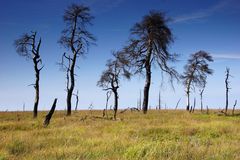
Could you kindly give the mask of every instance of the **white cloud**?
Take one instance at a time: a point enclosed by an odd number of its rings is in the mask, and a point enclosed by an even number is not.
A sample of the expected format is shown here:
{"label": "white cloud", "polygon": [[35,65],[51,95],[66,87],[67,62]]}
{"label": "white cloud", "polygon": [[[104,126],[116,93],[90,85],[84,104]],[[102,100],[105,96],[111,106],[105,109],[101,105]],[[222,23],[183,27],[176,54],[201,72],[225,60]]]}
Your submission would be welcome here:
{"label": "white cloud", "polygon": [[216,59],[227,59],[236,60],[240,60],[240,54],[212,54],[212,56]]}
{"label": "white cloud", "polygon": [[173,23],[177,23],[190,21],[193,20],[197,20],[211,16],[217,12],[227,7],[231,2],[236,1],[234,0],[223,0],[221,1],[215,5],[209,8],[205,9],[192,13],[178,16],[173,19]]}

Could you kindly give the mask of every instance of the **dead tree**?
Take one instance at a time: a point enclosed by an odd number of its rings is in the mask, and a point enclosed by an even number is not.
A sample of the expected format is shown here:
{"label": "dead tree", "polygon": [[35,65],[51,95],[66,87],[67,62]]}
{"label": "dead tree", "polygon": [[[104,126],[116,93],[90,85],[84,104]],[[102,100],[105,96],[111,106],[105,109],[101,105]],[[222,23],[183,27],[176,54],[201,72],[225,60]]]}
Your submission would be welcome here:
{"label": "dead tree", "polygon": [[116,121],[116,117],[118,108],[118,93],[120,76],[122,75],[128,79],[130,78],[130,73],[123,68],[122,60],[120,59],[121,53],[119,52],[115,52],[117,53],[113,53],[113,55],[115,58],[115,60],[108,60],[106,66],[107,68],[102,74],[99,81],[97,82],[97,86],[98,86],[104,89],[103,90],[107,91],[111,91],[114,95],[114,118]]}
{"label": "dead tree", "polygon": [[104,115],[103,118],[106,114],[107,119],[108,117],[108,112],[107,114],[108,107],[108,103],[112,93],[112,91],[107,91],[106,94],[106,103],[104,111]]}
{"label": "dead tree", "polygon": [[192,113],[194,113],[196,105],[196,98],[194,98],[194,104],[193,108]]}
{"label": "dead tree", "polygon": [[206,108],[207,110],[207,114],[209,114],[209,109],[207,104]]}
{"label": "dead tree", "polygon": [[177,103],[175,109],[176,111],[181,100],[181,98],[180,98]]}
{"label": "dead tree", "polygon": [[19,55],[28,58],[26,59],[31,59],[33,62],[35,74],[35,83],[31,85],[33,85],[35,89],[35,97],[33,113],[33,117],[35,118],[37,117],[39,100],[39,92],[40,71],[41,71],[43,67],[42,64],[42,60],[40,56],[40,51],[41,41],[41,37],[37,42],[37,32],[32,32],[29,34],[25,33],[27,34],[22,35],[19,39],[15,40],[15,44],[16,50]]}
{"label": "dead tree", "polygon": [[230,83],[229,80],[230,75],[231,77],[230,73],[230,69],[228,68],[226,68],[226,76],[225,80],[226,94],[226,101],[225,110],[225,114],[227,114],[228,109],[228,105],[229,91],[230,90],[229,83]]}
{"label": "dead tree", "polygon": [[78,57],[83,56],[87,53],[89,45],[94,43],[95,39],[91,33],[86,29],[88,25],[91,25],[91,21],[93,18],[90,14],[90,9],[86,6],[82,5],[72,4],[73,5],[69,6],[65,12],[64,17],[64,21],[66,24],[66,28],[62,31],[62,35],[59,42],[61,45],[70,51],[68,54],[64,52],[63,58],[67,59],[69,63],[69,64],[64,66],[67,67],[67,115],[71,115],[71,106],[72,106],[71,102],[74,89],[75,85],[75,69]]}
{"label": "dead tree", "polygon": [[75,111],[77,111],[79,99],[78,93],[78,89],[76,94],[73,95],[76,97],[76,102]]}
{"label": "dead tree", "polygon": [[58,98],[55,98],[52,106],[51,109],[47,115],[46,114],[45,120],[43,125],[45,126],[43,127],[47,127],[49,125],[51,118],[54,113],[56,107],[57,99]]}
{"label": "dead tree", "polygon": [[161,108],[161,91],[159,90],[158,104],[159,102],[158,106],[159,111]]}
{"label": "dead tree", "polygon": [[209,66],[207,62],[213,62],[213,60],[212,56],[208,53],[204,51],[200,51],[196,53],[191,55],[190,58],[184,68],[185,70],[182,76],[181,77],[183,81],[183,83],[186,88],[185,93],[186,91],[187,99],[187,103],[186,110],[189,111],[190,103],[190,92],[192,88],[193,90],[195,86],[201,87],[205,84],[206,84],[207,75],[209,75],[213,74],[213,70],[209,68]]}
{"label": "dead tree", "polygon": [[142,102],[142,97],[141,93],[142,95],[141,91],[140,89],[140,91],[139,94],[140,92],[139,99],[139,110],[141,110],[142,106],[141,108]]}
{"label": "dead tree", "polygon": [[151,11],[148,15],[144,16],[142,20],[134,25],[131,30],[131,36],[128,45],[124,47],[123,51],[125,52],[126,56],[130,63],[131,67],[132,73],[137,74],[145,75],[146,79],[145,80],[145,84],[143,94],[143,98],[142,109],[144,114],[146,114],[148,109],[149,99],[149,92],[151,83],[152,67],[157,64],[162,71],[170,76],[171,83],[174,78],[178,78],[178,75],[175,69],[169,66],[168,62],[176,62],[176,54],[171,54],[168,50],[169,45],[173,42],[173,38],[172,33],[170,29],[167,24],[168,21],[164,13]]}
{"label": "dead tree", "polygon": [[199,91],[200,91],[200,95],[201,105],[201,112],[203,112],[203,93],[205,89],[206,85],[206,83],[205,81],[202,87]]}
{"label": "dead tree", "polygon": [[235,100],[234,107],[233,105],[232,115],[234,115],[235,108],[237,104],[237,100]]}

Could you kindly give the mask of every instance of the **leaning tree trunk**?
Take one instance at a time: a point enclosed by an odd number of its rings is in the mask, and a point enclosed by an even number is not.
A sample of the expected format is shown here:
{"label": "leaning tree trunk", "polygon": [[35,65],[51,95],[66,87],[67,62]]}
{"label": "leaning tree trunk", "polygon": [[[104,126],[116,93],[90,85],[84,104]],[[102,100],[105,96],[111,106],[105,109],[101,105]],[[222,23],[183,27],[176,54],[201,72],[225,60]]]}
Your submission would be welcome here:
{"label": "leaning tree trunk", "polygon": [[47,127],[49,124],[52,116],[55,110],[57,101],[57,98],[55,98],[52,106],[51,109],[47,115],[46,115],[44,123],[43,122],[44,127]]}
{"label": "leaning tree trunk", "polygon": [[117,89],[113,91],[114,95],[114,120],[116,120],[116,118],[118,107],[118,96]]}
{"label": "leaning tree trunk", "polygon": [[71,114],[71,103],[73,92],[75,85],[74,72],[77,55],[75,51],[74,53],[74,57],[73,55],[72,63],[70,69],[70,78],[71,84],[70,82],[70,87],[67,91],[67,116],[70,116]]}
{"label": "leaning tree trunk", "polygon": [[40,69],[38,69],[38,65],[39,61],[38,60],[39,56],[38,55],[34,55],[36,56],[33,58],[34,65],[35,75],[36,80],[35,78],[35,86],[34,84],[35,92],[35,100],[34,104],[33,117],[36,118],[38,113],[39,96],[39,89],[40,73]]}

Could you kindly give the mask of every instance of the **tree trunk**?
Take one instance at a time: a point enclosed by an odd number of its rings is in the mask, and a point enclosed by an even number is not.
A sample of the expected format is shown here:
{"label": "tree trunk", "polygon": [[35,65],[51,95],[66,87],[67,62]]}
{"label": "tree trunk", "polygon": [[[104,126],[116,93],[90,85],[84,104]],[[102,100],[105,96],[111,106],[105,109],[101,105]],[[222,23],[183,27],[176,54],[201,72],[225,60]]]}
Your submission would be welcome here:
{"label": "tree trunk", "polygon": [[159,89],[159,103],[158,108],[160,111],[161,107],[161,91]]}
{"label": "tree trunk", "polygon": [[108,118],[108,112],[107,114],[108,106],[108,102],[111,96],[112,91],[111,93],[111,91],[107,91],[106,95],[106,99],[105,112],[106,117]]}
{"label": "tree trunk", "polygon": [[73,92],[75,85],[75,80],[74,76],[75,74],[74,72],[75,66],[77,55],[78,54],[74,53],[71,66],[70,71],[70,79],[71,83],[70,84],[70,88],[68,89],[67,98],[67,116],[70,116],[71,114],[71,101],[73,93]]}
{"label": "tree trunk", "polygon": [[190,107],[190,93],[191,92],[187,91],[187,105],[186,110],[189,111]]}
{"label": "tree trunk", "polygon": [[193,108],[192,113],[194,113],[196,105],[196,98],[194,98],[194,104]]}
{"label": "tree trunk", "polygon": [[149,44],[149,48],[146,58],[145,66],[146,72],[146,77],[144,91],[143,103],[142,110],[143,108],[143,113],[146,114],[148,109],[149,92],[151,81],[151,61],[152,47],[152,43],[150,39]]}
{"label": "tree trunk", "polygon": [[146,67],[146,78],[144,90],[143,106],[142,109],[143,109],[143,113],[146,114],[148,109],[149,92],[151,80],[151,73],[150,66]]}
{"label": "tree trunk", "polygon": [[234,107],[233,105],[232,115],[234,115],[235,108],[237,104],[237,100],[235,100]]}
{"label": "tree trunk", "polygon": [[200,94],[201,106],[201,112],[203,112],[203,94],[205,87],[205,83],[204,85],[201,91],[200,90]]}
{"label": "tree trunk", "polygon": [[78,92],[77,90],[76,98],[76,102],[75,111],[77,111],[79,99]]}
{"label": "tree trunk", "polygon": [[43,125],[45,126],[43,127],[47,127],[49,124],[52,116],[55,110],[57,101],[57,98],[55,98],[55,99],[51,108],[51,109],[47,115],[46,114],[45,120]]}
{"label": "tree trunk", "polygon": [[143,109],[142,108],[141,106],[142,104],[142,94],[141,96],[142,92],[140,89],[140,91],[139,104],[139,110]]}
{"label": "tree trunk", "polygon": [[34,64],[35,76],[36,80],[35,78],[35,86],[34,84],[35,92],[35,96],[34,107],[33,114],[33,118],[36,118],[38,113],[39,96],[39,88],[40,74],[40,70],[38,68],[38,58],[36,55],[33,59]]}
{"label": "tree trunk", "polygon": [[113,91],[114,95],[114,120],[116,120],[116,118],[118,107],[118,95],[117,90],[115,90]]}
{"label": "tree trunk", "polygon": [[229,80],[228,82],[229,77],[229,73],[230,69],[228,67],[226,70],[226,77],[225,81],[226,91],[226,103],[225,110],[225,114],[227,114],[228,108],[228,100],[229,86]]}

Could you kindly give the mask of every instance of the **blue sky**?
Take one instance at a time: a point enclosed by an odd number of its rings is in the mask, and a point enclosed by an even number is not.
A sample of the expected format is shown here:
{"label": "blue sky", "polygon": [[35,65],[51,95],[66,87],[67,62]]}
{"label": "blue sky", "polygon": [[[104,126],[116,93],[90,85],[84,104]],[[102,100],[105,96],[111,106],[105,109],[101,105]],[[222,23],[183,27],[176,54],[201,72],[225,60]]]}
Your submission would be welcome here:
{"label": "blue sky", "polygon": [[[13,44],[14,40],[24,33],[31,31],[37,31],[42,40],[41,54],[45,68],[41,71],[40,92],[40,99],[39,110],[49,109],[55,96],[59,99],[57,109],[64,109],[66,104],[65,79],[65,73],[60,71],[56,63],[60,61],[62,54],[65,50],[59,46],[57,42],[64,27],[62,16],[66,7],[73,2],[86,4],[91,8],[91,12],[95,17],[93,24],[89,29],[97,38],[97,46],[91,46],[89,53],[86,56],[78,61],[77,80],[76,90],[79,90],[79,109],[87,109],[92,102],[95,109],[102,109],[105,104],[105,92],[96,86],[101,73],[105,68],[105,64],[107,59],[111,58],[111,51],[121,49],[127,42],[130,28],[151,10],[157,10],[165,12],[172,20],[169,25],[173,32],[175,41],[171,46],[169,50],[173,53],[177,53],[181,55],[178,63],[172,65],[181,73],[189,55],[200,50],[204,50],[212,54],[215,60],[210,66],[214,71],[214,75],[207,78],[208,82],[204,96],[204,104],[209,106],[209,108],[223,108],[225,105],[225,86],[224,82],[225,74],[225,68],[229,66],[231,74],[230,106],[231,108],[236,98],[240,102],[240,73],[238,70],[240,66],[240,1],[236,0],[181,0],[140,0],[71,0],[0,0],[0,7],[0,87],[0,110],[21,110],[24,102],[27,110],[32,110],[34,97],[34,88],[27,85],[34,83],[34,74],[32,62],[21,57],[16,53]],[[165,75],[163,80],[160,72],[157,67],[153,72],[152,84],[150,90],[150,104],[153,109],[158,103],[158,92],[161,87],[162,100],[163,106],[167,105],[167,108],[174,108],[179,98],[181,98],[179,108],[185,108],[185,94],[183,86],[179,83],[175,83],[175,91],[171,88]],[[135,107],[139,96],[139,91],[143,89],[144,85],[144,77],[136,76],[130,81],[122,79],[119,91],[119,102],[120,108]],[[197,88],[192,94],[191,98],[197,97],[197,107],[199,107],[199,93]]]}

